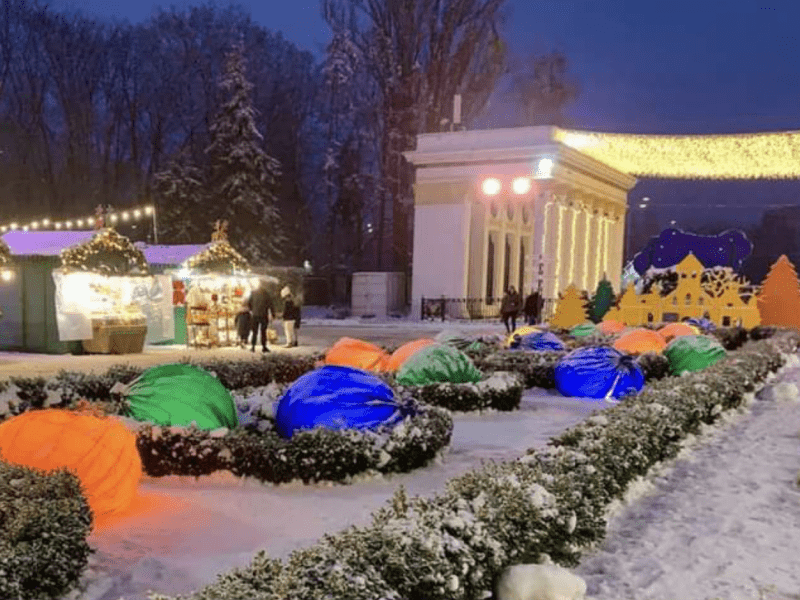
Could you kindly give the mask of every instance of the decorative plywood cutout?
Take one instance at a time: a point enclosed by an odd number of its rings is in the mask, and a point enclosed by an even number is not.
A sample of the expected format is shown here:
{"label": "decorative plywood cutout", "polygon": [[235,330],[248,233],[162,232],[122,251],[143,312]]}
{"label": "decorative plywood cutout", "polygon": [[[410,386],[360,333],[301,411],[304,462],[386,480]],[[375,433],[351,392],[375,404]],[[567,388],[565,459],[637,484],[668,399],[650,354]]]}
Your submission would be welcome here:
{"label": "decorative plywood cutout", "polygon": [[588,320],[586,308],[586,301],[574,285],[570,284],[560,297],[553,317],[549,322],[551,326],[565,329],[569,329]]}
{"label": "decorative plywood cutout", "polygon": [[800,330],[800,285],[794,265],[789,260],[786,255],[782,255],[772,266],[763,282],[761,291],[757,298],[757,303],[763,325],[792,327]]}
{"label": "decorative plywood cutout", "polygon": [[762,322],[754,294],[745,301],[742,296],[747,285],[746,280],[736,277],[731,270],[718,274],[710,274],[704,287],[702,280],[704,267],[693,254],[689,254],[674,268],[678,278],[676,288],[662,297],[660,287],[654,285],[649,293],[638,295],[633,285],[629,284],[618,304],[605,315],[606,319],[618,320],[632,326],[669,321],[680,321],[686,318],[699,318],[705,316],[718,326],[734,326],[738,324],[749,329],[757,326]]}

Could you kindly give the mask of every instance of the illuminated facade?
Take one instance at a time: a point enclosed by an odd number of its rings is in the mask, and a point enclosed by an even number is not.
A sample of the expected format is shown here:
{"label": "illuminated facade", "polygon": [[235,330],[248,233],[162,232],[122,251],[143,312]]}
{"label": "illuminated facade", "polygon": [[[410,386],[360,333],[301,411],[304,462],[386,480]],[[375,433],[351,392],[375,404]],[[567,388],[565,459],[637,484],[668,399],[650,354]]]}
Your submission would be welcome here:
{"label": "illuminated facade", "polygon": [[404,155],[416,167],[412,306],[419,307],[421,298],[499,298],[510,284],[525,294],[539,286],[545,297],[554,299],[572,282],[580,289],[593,290],[604,273],[619,291],[622,269],[627,193],[636,184],[636,179],[555,140],[553,127],[543,126],[428,134],[417,136],[417,149]]}

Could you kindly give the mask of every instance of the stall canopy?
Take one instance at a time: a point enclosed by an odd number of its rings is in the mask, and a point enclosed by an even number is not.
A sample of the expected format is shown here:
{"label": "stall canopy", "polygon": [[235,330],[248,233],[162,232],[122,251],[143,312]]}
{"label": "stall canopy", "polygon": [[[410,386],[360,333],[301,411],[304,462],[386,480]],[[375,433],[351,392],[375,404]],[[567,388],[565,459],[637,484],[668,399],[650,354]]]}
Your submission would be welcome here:
{"label": "stall canopy", "polygon": [[2,235],[3,240],[8,246],[13,256],[51,256],[60,257],[61,251],[65,249],[91,240],[95,231],[23,231],[15,230]]}
{"label": "stall canopy", "polygon": [[0,349],[63,354],[80,350],[81,342],[63,342],[59,339],[55,303],[55,284],[51,273],[61,265],[60,252],[67,248],[88,241],[95,235],[93,231],[15,231],[6,232],[2,237],[14,258],[13,265],[16,275],[11,281],[0,287],[0,304],[3,308],[4,318],[0,320]]}
{"label": "stall canopy", "polygon": [[142,242],[139,242],[134,245],[139,248],[143,253],[149,265],[156,270],[161,270],[175,268],[179,268],[187,259],[198,254],[208,247],[206,244],[164,245],[149,245]]}

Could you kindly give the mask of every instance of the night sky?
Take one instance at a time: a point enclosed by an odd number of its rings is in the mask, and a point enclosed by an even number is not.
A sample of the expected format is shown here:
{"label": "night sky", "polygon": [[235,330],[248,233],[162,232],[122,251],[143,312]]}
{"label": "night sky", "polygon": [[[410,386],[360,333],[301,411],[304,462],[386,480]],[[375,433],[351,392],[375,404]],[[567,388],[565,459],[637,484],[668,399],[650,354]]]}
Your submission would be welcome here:
{"label": "night sky", "polygon": [[[567,112],[576,128],[635,133],[725,133],[800,129],[800,3],[795,0],[551,0],[547,2],[508,0],[508,18],[505,28],[512,52],[519,56],[560,49],[566,56],[581,90],[579,99]],[[632,191],[631,200],[649,196],[653,206],[682,202],[750,204],[796,203],[800,184],[793,182],[699,185],[688,183],[643,181]],[[319,56],[330,35],[316,1],[245,0],[239,3],[250,9],[254,20],[271,30],[280,30],[287,39]],[[126,18],[134,23],[145,19],[158,2],[53,0],[52,9],[72,8],[104,18]],[[716,216],[730,222],[755,218],[756,212],[744,210],[726,211],[710,210],[692,211],[691,218]],[[489,109],[484,126],[503,125],[508,107],[498,100]],[[659,208],[659,221],[688,217],[685,207]],[[195,3],[179,0],[175,5],[184,6]]]}

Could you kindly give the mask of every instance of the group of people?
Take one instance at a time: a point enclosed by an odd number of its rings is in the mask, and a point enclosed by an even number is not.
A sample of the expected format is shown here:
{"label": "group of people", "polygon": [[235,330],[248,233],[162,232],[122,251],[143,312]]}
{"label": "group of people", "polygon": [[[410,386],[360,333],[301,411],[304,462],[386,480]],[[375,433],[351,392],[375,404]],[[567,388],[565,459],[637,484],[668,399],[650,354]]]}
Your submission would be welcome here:
{"label": "group of people", "polygon": [[[235,319],[241,347],[246,347],[250,334],[252,334],[251,345],[251,352],[255,352],[256,343],[259,333],[263,353],[269,352],[267,345],[271,321],[275,319],[276,311],[265,280],[261,280],[258,288],[252,291],[248,298],[244,301]],[[300,305],[295,300],[289,287],[287,286],[281,290],[280,295],[283,302],[282,317],[286,342],[284,347],[288,348],[298,346],[297,332],[300,328],[301,318],[301,312]]]}
{"label": "group of people", "polygon": [[500,308],[501,318],[508,334],[512,333],[516,328],[516,320],[521,310],[523,312],[527,325],[533,325],[539,321],[544,303],[544,299],[537,290],[532,290],[532,293],[526,297],[524,305],[520,294],[511,285],[502,299]]}

